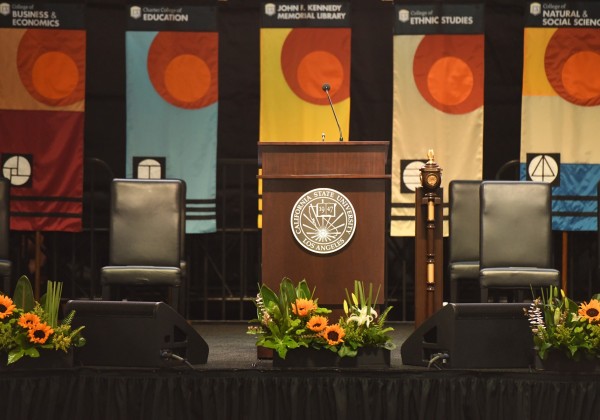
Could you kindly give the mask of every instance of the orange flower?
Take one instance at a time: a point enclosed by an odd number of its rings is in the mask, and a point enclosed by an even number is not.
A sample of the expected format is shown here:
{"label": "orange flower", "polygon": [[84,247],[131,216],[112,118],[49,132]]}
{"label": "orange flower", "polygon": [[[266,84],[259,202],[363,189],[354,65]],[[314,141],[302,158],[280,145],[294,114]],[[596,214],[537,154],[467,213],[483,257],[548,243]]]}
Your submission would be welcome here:
{"label": "orange flower", "polygon": [[591,299],[589,303],[584,302],[580,304],[578,312],[579,315],[586,319],[591,323],[600,321],[600,302],[595,299]]}
{"label": "orange flower", "polygon": [[316,309],[316,305],[312,300],[302,299],[297,299],[295,303],[292,303],[292,309],[293,313],[299,316],[307,316],[311,312]]}
{"label": "orange flower", "polygon": [[39,323],[32,326],[29,330],[28,334],[30,342],[35,343],[44,344],[52,333],[54,332],[52,328],[45,323]]}
{"label": "orange flower", "polygon": [[336,345],[342,343],[345,336],[345,332],[343,328],[338,325],[340,324],[332,324],[334,325],[327,326],[323,332],[322,335],[327,341],[329,345]]}
{"label": "orange flower", "polygon": [[4,295],[0,295],[0,319],[3,319],[11,315],[16,307],[13,302],[10,298]]}
{"label": "orange flower", "polygon": [[314,316],[307,322],[307,327],[311,330],[315,332],[320,332],[324,330],[327,326],[328,321],[326,317],[320,316]]}
{"label": "orange flower", "polygon": [[26,328],[31,328],[36,324],[40,323],[41,322],[40,318],[36,315],[32,313],[25,313],[19,318],[18,323],[21,327]]}

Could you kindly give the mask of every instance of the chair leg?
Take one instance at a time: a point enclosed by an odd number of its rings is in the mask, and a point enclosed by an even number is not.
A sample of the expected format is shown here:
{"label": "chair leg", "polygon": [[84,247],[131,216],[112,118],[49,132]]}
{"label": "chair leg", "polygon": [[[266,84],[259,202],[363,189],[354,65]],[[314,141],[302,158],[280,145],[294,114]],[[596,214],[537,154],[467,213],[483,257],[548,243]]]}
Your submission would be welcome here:
{"label": "chair leg", "polygon": [[170,305],[175,311],[179,313],[179,305],[180,287],[172,287],[171,286],[169,295]]}
{"label": "chair leg", "polygon": [[487,303],[488,301],[488,288],[486,287],[481,287],[480,290],[480,297],[481,303]]}
{"label": "chair leg", "polygon": [[187,318],[187,306],[186,299],[188,292],[189,291],[185,288],[187,287],[187,282],[186,284],[182,284],[179,291],[178,304],[179,311],[178,312],[185,318]]}
{"label": "chair leg", "polygon": [[102,288],[102,300],[106,300],[107,301],[111,300],[111,287],[108,285],[103,285]]}
{"label": "chair leg", "polygon": [[452,279],[451,281],[450,294],[450,302],[454,303],[458,302],[458,282],[456,279]]}

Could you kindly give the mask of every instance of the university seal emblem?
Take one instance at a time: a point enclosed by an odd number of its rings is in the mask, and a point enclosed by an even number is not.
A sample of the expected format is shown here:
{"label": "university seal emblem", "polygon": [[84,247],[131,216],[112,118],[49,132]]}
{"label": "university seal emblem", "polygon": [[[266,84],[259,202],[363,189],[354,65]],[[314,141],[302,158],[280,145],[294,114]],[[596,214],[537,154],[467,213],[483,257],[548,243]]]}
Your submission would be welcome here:
{"label": "university seal emblem", "polygon": [[340,250],[348,245],[355,232],[356,224],[356,214],[353,206],[349,199],[341,193],[335,190],[327,188],[318,188],[304,193],[297,201],[292,210],[290,220],[292,233],[299,244],[310,252],[320,254],[329,254]]}

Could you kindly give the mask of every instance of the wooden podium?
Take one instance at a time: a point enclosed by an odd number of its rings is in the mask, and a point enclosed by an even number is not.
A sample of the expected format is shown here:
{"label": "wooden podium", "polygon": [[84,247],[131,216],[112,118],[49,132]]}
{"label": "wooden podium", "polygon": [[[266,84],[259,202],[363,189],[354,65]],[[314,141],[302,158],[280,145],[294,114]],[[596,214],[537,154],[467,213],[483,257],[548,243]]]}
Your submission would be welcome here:
{"label": "wooden podium", "polygon": [[[263,225],[262,232],[262,282],[278,292],[282,277],[290,277],[295,283],[305,278],[310,287],[316,287],[315,295],[321,305],[340,309],[345,297],[345,290],[353,291],[354,280],[361,280],[367,285],[373,282],[374,294],[381,285],[378,303],[383,303],[385,291],[385,200],[389,177],[385,172],[389,142],[362,142],[302,142],[258,143],[259,158],[262,168]],[[326,253],[316,253],[299,242],[293,226],[301,207],[298,202],[308,191],[329,189],[340,193],[350,201],[354,210],[354,235],[341,248]],[[330,220],[336,220],[332,212]],[[335,206],[339,212],[342,206]],[[308,219],[304,214],[302,220]]]}

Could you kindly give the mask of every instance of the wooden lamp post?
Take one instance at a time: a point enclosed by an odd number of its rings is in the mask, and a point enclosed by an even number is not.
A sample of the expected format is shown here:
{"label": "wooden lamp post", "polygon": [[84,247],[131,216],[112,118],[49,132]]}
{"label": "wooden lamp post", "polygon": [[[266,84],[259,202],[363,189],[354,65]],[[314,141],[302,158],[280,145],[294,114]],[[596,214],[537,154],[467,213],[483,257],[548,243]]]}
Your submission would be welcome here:
{"label": "wooden lamp post", "polygon": [[428,154],[428,161],[420,170],[420,176],[421,186],[417,188],[416,193],[415,272],[415,327],[419,326],[425,320],[442,307],[443,300],[443,193],[441,186],[441,169],[435,161],[433,150],[429,149]]}

